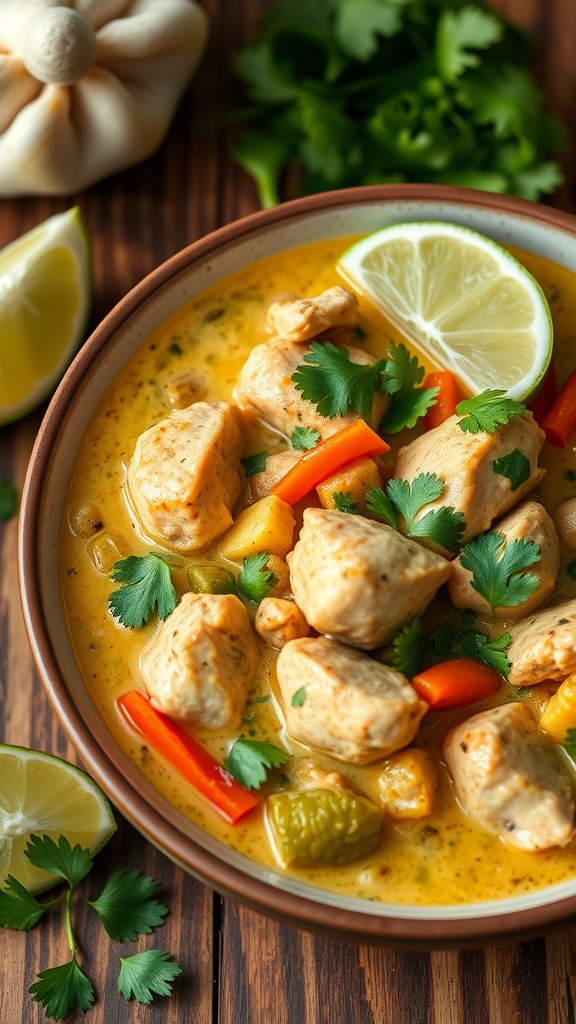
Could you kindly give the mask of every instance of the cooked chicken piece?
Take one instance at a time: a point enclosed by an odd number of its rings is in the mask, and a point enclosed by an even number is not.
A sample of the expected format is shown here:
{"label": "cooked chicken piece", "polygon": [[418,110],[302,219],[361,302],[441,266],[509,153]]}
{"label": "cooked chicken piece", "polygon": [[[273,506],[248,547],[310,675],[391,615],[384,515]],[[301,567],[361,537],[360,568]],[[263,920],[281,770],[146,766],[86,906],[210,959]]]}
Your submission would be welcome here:
{"label": "cooked chicken piece", "polygon": [[257,633],[266,644],[276,649],[281,649],[289,641],[307,636],[311,630],[303,614],[294,601],[273,597],[266,597],[261,602],[258,608],[255,619],[255,629]]}
{"label": "cooked chicken piece", "polygon": [[574,803],[571,778],[556,746],[537,724],[527,706],[519,703],[511,703],[478,713],[453,728],[444,742],[444,755],[460,802],[464,810],[483,827],[499,836],[510,845],[526,851],[542,850],[554,846],[565,846],[572,837],[574,825]]}
{"label": "cooked chicken piece", "polygon": [[576,550],[576,498],[572,498],[560,503],[553,512],[553,517],[558,537],[563,546],[570,551]]}
{"label": "cooked chicken piece", "polygon": [[[363,654],[321,636],[291,641],[281,650],[277,665],[278,678],[282,693],[288,732],[295,740],[325,752],[340,760],[356,764],[368,764],[411,743],[427,707],[403,675]],[[294,700],[294,695],[303,689],[303,700]]]}
{"label": "cooked chicken piece", "polygon": [[[291,379],[292,373],[302,364],[304,355],[310,351],[308,347],[276,338],[256,346],[251,352],[241,371],[235,390],[235,399],[240,407],[290,437],[296,426],[312,427],[324,438],[359,418],[352,410],[345,415],[329,418],[320,415],[316,410],[315,404],[304,399]],[[388,399],[383,393],[377,393],[374,399],[370,421],[370,426],[377,427],[387,408]],[[377,360],[372,355],[354,347],[347,347],[351,361],[361,365],[373,365]]]}
{"label": "cooked chicken piece", "polygon": [[512,665],[508,680],[515,686],[531,686],[547,680],[561,681],[567,676],[576,671],[576,599],[571,600],[549,607],[525,618],[509,629],[513,639],[506,653]]}
{"label": "cooked chicken piece", "polygon": [[259,658],[258,650],[246,608],[234,594],[195,594],[187,592],[141,653],[140,668],[152,704],[167,715],[211,729],[223,728],[236,729],[240,724],[248,691],[253,684]]}
{"label": "cooked chicken piece", "polygon": [[306,342],[330,329],[357,325],[358,319],[358,300],[352,292],[341,286],[336,286],[326,290],[316,297],[308,298],[291,298],[286,301],[279,300],[271,304],[268,311],[268,325],[280,338],[295,342]]}
{"label": "cooked chicken piece", "polygon": [[289,779],[298,789],[311,790],[335,788],[351,788],[347,779],[338,772],[332,770],[328,771],[320,765],[313,761],[301,758],[292,758],[285,768],[285,773]]}
{"label": "cooked chicken piece", "polygon": [[532,611],[545,601],[553,591],[558,573],[560,553],[558,541],[552,520],[541,504],[531,500],[525,500],[494,525],[493,529],[509,540],[525,539],[533,541],[540,546],[540,559],[526,570],[540,579],[538,586],[526,600],[516,605],[497,607],[492,611],[490,605],[471,585],[472,573],[463,567],[459,556],[453,563],[454,571],[448,583],[449,596],[453,604],[461,608],[471,608],[479,614],[508,619],[518,619]]}
{"label": "cooked chicken piece", "polygon": [[292,597],[289,568],[286,559],[275,555],[270,555],[266,564],[266,569],[271,572],[276,580],[268,596],[280,598],[288,598]]}
{"label": "cooked chicken piece", "polygon": [[266,460],[266,464],[264,470],[251,476],[248,480],[247,495],[249,504],[253,504],[260,499],[269,495],[272,488],[300,459],[304,453],[293,449],[287,450],[269,455]]}
{"label": "cooked chicken piece", "polygon": [[232,525],[232,510],[242,488],[242,469],[240,461],[243,442],[238,414],[228,402],[197,402],[187,408],[172,412],[170,416],[146,430],[137,440],[134,454],[128,467],[127,482],[129,496],[145,533],[166,547],[184,555],[203,551]]}
{"label": "cooked chicken piece", "polygon": [[337,509],[336,495],[340,494],[347,500],[353,502],[358,511],[362,513],[367,513],[366,498],[367,491],[373,487],[381,487],[382,483],[378,467],[374,460],[367,457],[361,457],[349,463],[318,485],[316,489],[322,507],[329,509]]}
{"label": "cooked chicken piece", "polygon": [[438,589],[452,575],[451,563],[389,527],[357,516],[323,509],[309,508],[304,511],[304,524],[294,549],[287,557],[295,600],[312,627],[355,647],[373,649],[385,643],[402,626],[426,608]]}
{"label": "cooked chicken piece", "polygon": [[[515,417],[492,433],[481,432],[474,434],[463,431],[459,425],[460,416],[452,416],[439,426],[424,433],[399,451],[394,473],[395,478],[411,481],[421,473],[435,473],[445,484],[443,492],[439,498],[425,505],[415,518],[420,519],[431,510],[450,505],[464,514],[465,523],[462,544],[489,528],[494,520],[500,517],[537,485],[545,471],[537,466],[538,458],[545,436],[529,411]],[[513,490],[510,479],[494,471],[493,462],[511,453],[517,449],[529,460],[530,470],[527,479]],[[454,556],[426,538],[419,538],[420,543],[449,557]]]}
{"label": "cooked chicken piece", "polygon": [[378,786],[381,802],[388,816],[396,820],[422,818],[432,814],[439,785],[438,774],[435,762],[427,751],[417,747],[408,747],[394,754],[387,760],[378,779]]}

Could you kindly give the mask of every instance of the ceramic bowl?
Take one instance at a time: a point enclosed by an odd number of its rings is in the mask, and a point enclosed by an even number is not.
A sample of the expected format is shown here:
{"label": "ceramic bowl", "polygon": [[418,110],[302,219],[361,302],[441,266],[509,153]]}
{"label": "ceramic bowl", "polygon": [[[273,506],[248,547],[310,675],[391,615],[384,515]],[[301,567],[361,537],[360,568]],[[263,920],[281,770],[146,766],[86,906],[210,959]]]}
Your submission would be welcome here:
{"label": "ceramic bowl", "polygon": [[446,220],[469,226],[503,243],[521,247],[576,271],[576,219],[553,209],[507,197],[447,187],[391,185],[348,190],[298,200],[235,222],[192,244],[155,270],[125,297],[92,334],[69,369],[47,411],[32,455],[23,499],[20,541],[20,574],[26,624],[38,669],[53,707],[85,765],[119,809],[139,831],[185,869],[222,893],[287,923],[351,941],[419,949],[490,944],[538,934],[576,914],[576,880],[516,898],[467,905],[428,907],[368,902],[326,892],[257,865],[216,841],[182,816],[156,793],[116,744],[93,705],[75,663],[66,632],[58,578],[58,538],[68,472],[83,432],[107,387],[142,340],[174,311],[209,285],[252,262],[297,245],[333,237],[367,232],[400,220]]}

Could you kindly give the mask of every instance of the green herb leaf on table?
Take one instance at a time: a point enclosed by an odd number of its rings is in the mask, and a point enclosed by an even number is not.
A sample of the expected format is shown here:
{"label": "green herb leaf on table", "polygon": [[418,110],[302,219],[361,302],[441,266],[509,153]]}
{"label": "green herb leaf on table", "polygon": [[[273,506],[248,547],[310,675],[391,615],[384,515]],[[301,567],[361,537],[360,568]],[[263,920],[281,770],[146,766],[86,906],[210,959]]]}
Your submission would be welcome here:
{"label": "green herb leaf on table", "polygon": [[295,691],[292,697],[291,702],[291,707],[298,707],[302,706],[305,702],[306,698],[306,690],[304,686],[302,686]]}
{"label": "green herb leaf on table", "polygon": [[351,494],[347,492],[339,491],[333,493],[333,498],[335,509],[343,513],[354,514],[360,514],[358,503],[353,498]]}
{"label": "green herb leaf on table", "polygon": [[110,876],[100,896],[94,901],[87,901],[97,913],[106,932],[113,939],[120,942],[135,941],[138,934],[149,934],[156,927],[162,924],[168,908],[154,898],[160,890],[160,884],[152,878],[132,869],[119,869]]}
{"label": "green herb leaf on table", "polygon": [[512,493],[519,488],[530,476],[530,463],[528,459],[519,448],[515,448],[512,452],[498,459],[494,459],[492,463],[493,471],[497,474],[505,477],[510,481]]}
{"label": "green herb leaf on table", "polygon": [[407,537],[420,537],[429,539],[448,550],[457,551],[465,526],[463,512],[458,512],[451,506],[442,506],[438,509],[433,509],[416,521],[416,516],[421,509],[431,502],[441,497],[444,487],[444,482],[433,473],[422,473],[412,481],[393,479],[389,481],[385,492],[378,488],[370,488],[367,494],[367,507],[370,512],[385,520],[390,525],[398,529],[398,515],[403,517],[406,527]]}
{"label": "green herb leaf on table", "polygon": [[319,432],[309,427],[296,427],[292,433],[290,440],[293,448],[300,451],[305,451],[310,450],[316,446],[320,438]]}
{"label": "green herb leaf on table", "polygon": [[286,751],[266,742],[241,739],[236,740],[224,762],[224,768],[248,790],[258,790],[266,779],[267,775],[267,770],[279,767],[289,760],[290,754]]}
{"label": "green herb leaf on table", "polygon": [[18,494],[14,486],[10,483],[4,480],[0,479],[0,521],[9,519],[14,515],[18,507]]}
{"label": "green herb leaf on table", "polygon": [[26,931],[35,925],[49,907],[57,902],[59,898],[46,903],[40,903],[14,876],[8,875],[4,883],[5,889],[0,889],[0,926],[12,929]]}
{"label": "green herb leaf on table", "polygon": [[562,745],[566,750],[569,756],[576,762],[576,728],[569,728],[563,741],[562,740]]}
{"label": "green herb leaf on table", "polygon": [[510,607],[519,604],[527,599],[539,585],[539,576],[522,571],[541,560],[540,547],[534,541],[523,539],[507,539],[503,533],[492,530],[478,536],[466,544],[460,555],[461,565],[472,573],[471,585],[488,603],[493,611],[496,607]]}
{"label": "green herb leaf on table", "polygon": [[423,669],[426,646],[424,633],[420,616],[415,616],[411,621],[396,633],[392,641],[393,653],[392,666],[410,680]]}
{"label": "green herb leaf on table", "polygon": [[264,450],[246,457],[240,460],[244,467],[246,477],[249,478],[252,476],[265,470],[268,453]]}
{"label": "green herb leaf on table", "polygon": [[238,578],[238,585],[240,593],[251,601],[260,602],[267,596],[278,581],[273,572],[265,568],[270,557],[268,552],[264,551],[244,558],[242,568]]}
{"label": "green herb leaf on table", "polygon": [[145,556],[130,556],[115,563],[111,577],[112,581],[124,584],[110,595],[108,604],[111,612],[127,628],[140,628],[149,621],[155,609],[160,619],[164,619],[176,608],[176,594],[171,578],[169,565],[158,555],[151,552]]}
{"label": "green herb leaf on table", "polygon": [[329,342],[322,343],[310,342],[310,351],[303,355],[303,361],[292,374],[291,379],[304,399],[315,404],[318,413],[327,418],[345,415],[351,408],[361,416],[370,416],[378,377],[385,364],[384,359],[374,364],[360,364],[352,361],[348,351],[345,347],[338,348]]}
{"label": "green herb leaf on table", "polygon": [[32,864],[50,873],[58,876],[66,880],[71,888],[75,888],[89,872],[93,866],[93,861],[89,849],[84,849],[77,843],[73,848],[65,836],[60,835],[57,843],[48,835],[39,836],[32,834],[24,851],[25,855]]}
{"label": "green herb leaf on table", "polygon": [[171,982],[183,972],[180,966],[176,963],[168,952],[160,949],[152,949],[127,957],[121,957],[121,967],[118,979],[118,991],[127,1000],[134,998],[140,1003],[145,1004],[151,1003],[155,994],[165,996],[171,995],[172,989]]}
{"label": "green herb leaf on table", "polygon": [[94,1004],[95,993],[92,983],[82,971],[74,958],[64,964],[39,972],[37,980],[30,986],[29,991],[34,1000],[42,1004],[48,1017],[56,1021],[62,1021],[70,1012],[85,1012]]}
{"label": "green herb leaf on table", "polygon": [[521,403],[506,397],[506,391],[499,389],[487,389],[479,395],[465,399],[456,405],[456,414],[461,417],[459,425],[463,431],[473,433],[485,432],[494,433],[500,425],[505,425],[515,416],[522,414],[525,410],[525,406]]}

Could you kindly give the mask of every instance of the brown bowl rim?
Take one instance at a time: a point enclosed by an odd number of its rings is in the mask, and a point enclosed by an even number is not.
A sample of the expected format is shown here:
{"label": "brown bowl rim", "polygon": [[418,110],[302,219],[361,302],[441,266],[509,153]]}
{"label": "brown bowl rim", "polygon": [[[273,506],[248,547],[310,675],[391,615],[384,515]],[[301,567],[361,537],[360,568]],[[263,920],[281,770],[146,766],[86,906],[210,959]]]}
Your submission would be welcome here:
{"label": "brown bowl rim", "polygon": [[59,385],[41,424],[31,456],[22,497],[19,532],[19,578],[25,624],[35,663],[51,704],[66,733],[87,768],[123,815],[150,841],[188,872],[223,895],[292,926],[300,927],[345,941],[390,946],[404,950],[464,948],[498,944],[530,938],[569,921],[576,913],[576,895],[536,907],[495,916],[488,915],[454,919],[442,918],[442,906],[438,907],[438,918],[397,918],[341,909],[287,891],[247,874],[217,857],[183,834],[128,783],[114,763],[115,740],[104,748],[98,743],[77,708],[60,673],[41,604],[36,524],[40,510],[43,484],[53,446],[68,405],[78,385],[111,335],[151,296],[185,268],[204,257],[266,228],[317,211],[356,205],[402,201],[429,201],[488,209],[551,226],[575,236],[576,218],[566,212],[513,197],[448,186],[393,184],[341,190],[302,198],[238,219],[193,242],[150,272],[122,299],[92,332]]}

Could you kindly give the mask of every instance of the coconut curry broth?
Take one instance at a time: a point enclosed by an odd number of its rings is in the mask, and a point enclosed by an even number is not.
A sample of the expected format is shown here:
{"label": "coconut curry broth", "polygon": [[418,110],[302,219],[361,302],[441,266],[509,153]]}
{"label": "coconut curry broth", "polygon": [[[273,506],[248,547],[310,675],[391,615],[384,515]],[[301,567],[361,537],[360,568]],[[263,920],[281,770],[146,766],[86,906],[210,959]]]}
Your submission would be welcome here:
{"label": "coconut curry broth", "polygon": [[[141,536],[128,507],[123,486],[127,466],[140,433],[167,415],[166,385],[192,370],[198,389],[193,399],[230,400],[237,376],[252,346],[266,338],[266,310],[274,295],[287,290],[310,296],[341,282],[335,268],[336,260],[352,239],[346,238],[296,249],[247,268],[203,293],[158,329],[134,355],[106,395],[84,439],[72,472],[61,539],[62,589],[70,636],[80,669],[96,706],[116,740],[155,788],[194,822],[248,857],[272,867],[277,865],[260,808],[231,827],[123,724],[115,708],[115,698],[130,688],[141,688],[139,652],[158,626],[154,619],[142,629],[124,629],[108,611],[107,602],[113,586],[108,575],[114,561],[130,554],[142,555],[157,547]],[[517,895],[576,876],[576,842],[537,854],[517,852],[470,822],[455,805],[445,773],[440,772],[440,789],[433,816],[399,823],[384,820],[378,852],[345,866],[285,870],[302,880],[342,893],[381,901],[427,904],[457,903]],[[311,751],[290,740],[283,729],[275,671],[276,654],[261,644],[261,663],[246,705],[241,735],[286,746],[297,756],[311,758]],[[515,254],[533,271],[547,295],[554,319],[559,382],[569,374],[573,360],[573,325],[576,319],[576,289],[571,273],[527,254]],[[560,454],[545,447],[541,459],[549,472],[538,493],[549,507],[576,494],[576,466],[572,448]],[[313,762],[344,773],[355,787],[378,803],[377,779],[383,763],[360,768],[313,754]],[[394,331],[385,325],[380,314],[361,300],[362,343],[376,356],[384,355]],[[433,752],[436,761],[442,737],[456,714],[427,712],[415,742]],[[280,450],[287,442],[270,430],[251,423],[244,451]],[[230,736],[195,731],[195,735],[221,761],[229,751]],[[185,566],[193,561],[206,563],[206,556],[188,560],[169,554],[178,597],[187,589]],[[79,531],[74,511],[87,504],[94,506],[94,527]],[[524,699],[541,708],[552,689],[543,684],[525,693]],[[576,592],[564,558],[558,579],[564,597]],[[504,686],[492,703],[519,698],[516,690]],[[394,438],[394,450],[413,436],[406,432]],[[478,704],[457,714],[461,719],[487,705]],[[281,775],[272,773],[270,787],[282,785]],[[432,615],[442,622],[441,600]]]}

